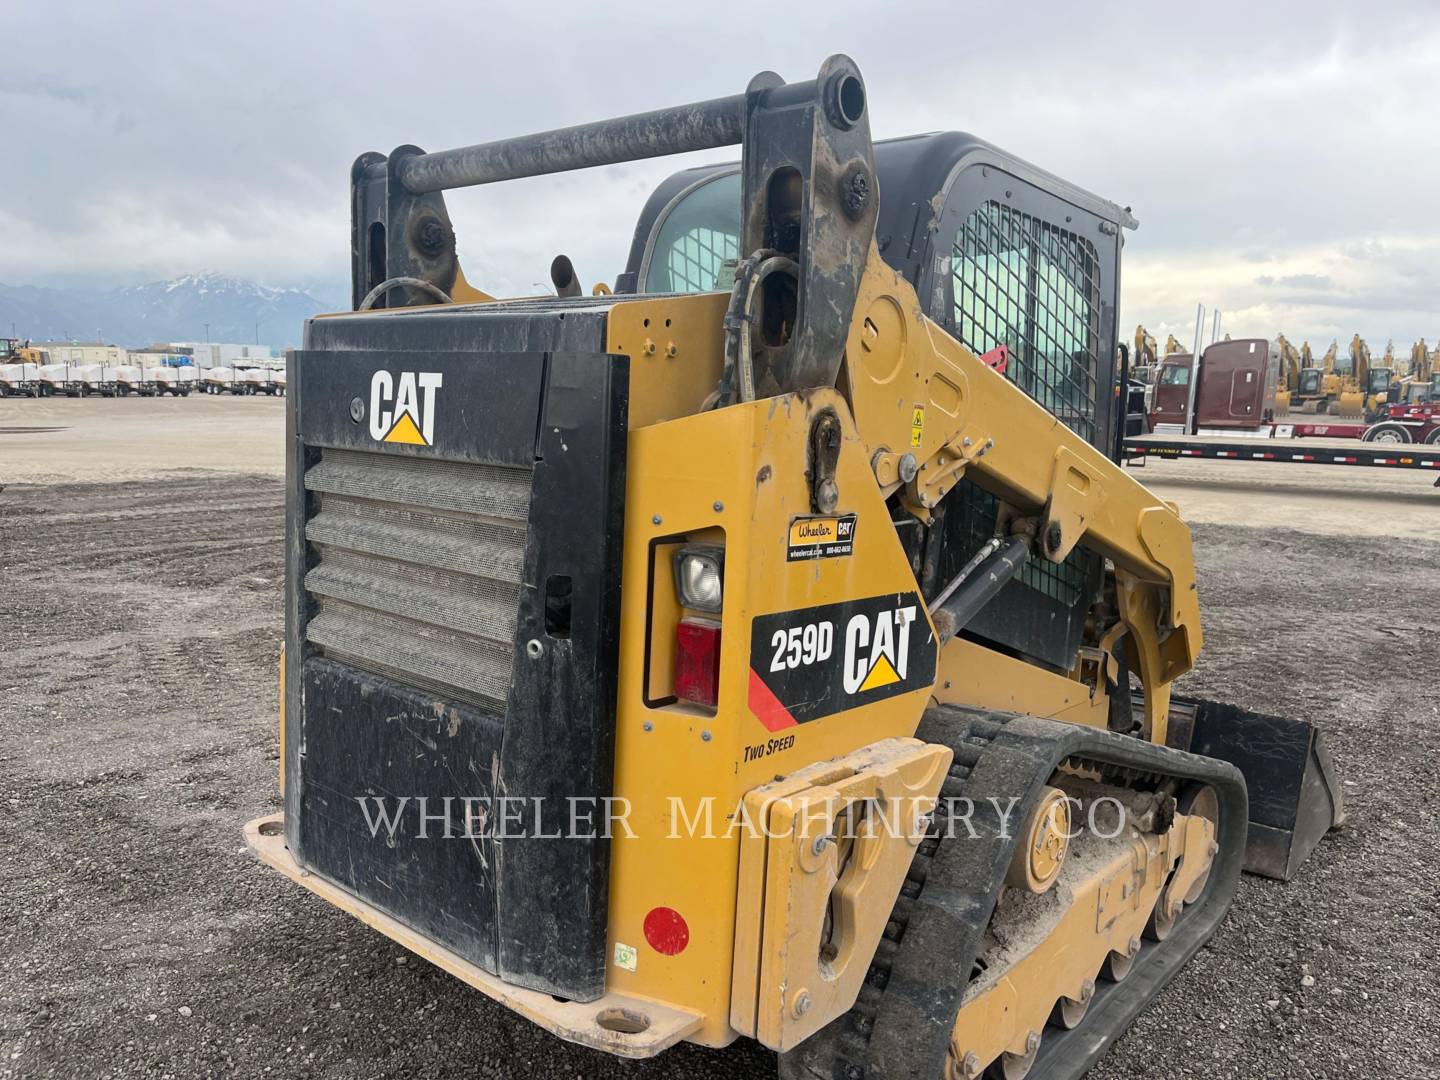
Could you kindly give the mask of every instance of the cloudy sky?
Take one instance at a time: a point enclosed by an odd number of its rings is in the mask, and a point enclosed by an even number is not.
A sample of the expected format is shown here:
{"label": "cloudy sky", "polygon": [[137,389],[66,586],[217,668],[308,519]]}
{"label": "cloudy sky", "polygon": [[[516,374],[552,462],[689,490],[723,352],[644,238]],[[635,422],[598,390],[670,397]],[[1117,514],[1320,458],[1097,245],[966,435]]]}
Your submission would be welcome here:
{"label": "cloudy sky", "polygon": [[[1214,2],[1174,15],[1166,4],[875,2],[663,4],[488,3],[401,7],[380,3],[12,0],[1,6],[0,132],[4,133],[0,207],[0,283],[109,287],[209,269],[343,297],[348,292],[347,168],[357,153],[408,143],[439,149],[741,91],[751,74],[770,67],[790,79],[811,78],[826,53],[850,52],[866,76],[876,138],[950,127],[970,131],[1135,210],[1142,227],[1127,238],[1121,323],[1188,340],[1196,301],[1224,310],[1225,328],[1237,335],[1306,337],[1320,346],[1358,330],[1378,349],[1440,332],[1440,3]],[[637,212],[657,178],[687,162],[670,160],[455,192],[448,198],[470,280],[499,293],[532,292],[556,251],[570,253],[586,285],[621,269]]]}

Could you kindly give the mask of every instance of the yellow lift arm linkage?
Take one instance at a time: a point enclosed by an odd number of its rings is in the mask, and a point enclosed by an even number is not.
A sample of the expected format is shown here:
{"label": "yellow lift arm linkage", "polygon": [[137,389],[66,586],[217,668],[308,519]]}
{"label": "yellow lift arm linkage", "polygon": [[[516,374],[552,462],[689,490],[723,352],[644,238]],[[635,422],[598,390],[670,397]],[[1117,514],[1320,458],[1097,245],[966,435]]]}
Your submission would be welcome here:
{"label": "yellow lift arm linkage", "polygon": [[912,286],[887,266],[872,246],[849,335],[845,376],[858,430],[871,452],[877,480],[886,496],[900,489],[904,504],[921,520],[965,476],[1019,510],[1040,515],[1036,547],[1050,562],[1062,562],[1080,541],[1115,563],[1119,609],[1145,690],[1145,732],[1150,741],[1165,742],[1170,682],[1192,667],[1202,644],[1190,532],[1174,507],[1155,497],[1107,457],[924,315]]}

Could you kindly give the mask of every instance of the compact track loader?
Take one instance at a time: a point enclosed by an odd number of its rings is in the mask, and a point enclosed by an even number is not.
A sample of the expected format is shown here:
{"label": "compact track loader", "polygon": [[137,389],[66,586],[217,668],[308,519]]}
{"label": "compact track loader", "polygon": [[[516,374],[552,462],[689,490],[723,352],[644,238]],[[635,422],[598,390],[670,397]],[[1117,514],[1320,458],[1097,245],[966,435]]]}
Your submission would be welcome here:
{"label": "compact track loader", "polygon": [[[1171,695],[1202,647],[1191,534],[1179,515],[1117,466],[1116,305],[1125,211],[972,137],[951,132],[871,144],[865,87],[853,61],[837,55],[801,84],[761,73],[742,95],[459,150],[362,155],[352,170],[354,311],[312,319],[290,366],[286,625],[281,716],[283,814],[250,823],[246,837],[262,861],[560,1037],[623,1056],[649,1057],[684,1039],[719,1049],[744,1035],[777,1050],[785,1078],[1080,1076],[1216,928],[1243,868],[1287,878],[1341,813],[1324,744],[1313,726]],[[626,272],[586,297],[567,258],[555,260],[556,297],[496,301],[467,283],[458,265],[443,190],[735,143],[741,163],[688,169],[662,184],[642,212]]]}

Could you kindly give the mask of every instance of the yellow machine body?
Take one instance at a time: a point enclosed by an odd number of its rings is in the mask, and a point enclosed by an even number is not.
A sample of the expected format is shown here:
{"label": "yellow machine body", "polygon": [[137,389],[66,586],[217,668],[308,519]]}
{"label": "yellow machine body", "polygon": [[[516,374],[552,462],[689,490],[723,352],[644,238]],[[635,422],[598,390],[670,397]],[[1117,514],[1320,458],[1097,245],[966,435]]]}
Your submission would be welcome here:
{"label": "yellow machine body", "polygon": [[[802,100],[816,132],[811,174],[782,162],[755,204],[787,209],[767,227],[778,245],[800,235],[789,226],[807,212],[812,248],[790,256],[767,248],[716,275],[715,288],[583,297],[567,277],[554,306],[498,301],[468,283],[446,244],[443,204],[426,200],[459,168],[470,184],[487,174],[462,156],[362,156],[354,173],[384,193],[385,214],[411,214],[409,231],[371,227],[372,260],[396,259],[395,236],[415,249],[403,252],[412,274],[357,265],[356,312],[316,321],[352,325],[363,346],[326,354],[307,343],[292,412],[291,628],[303,618],[315,564],[343,606],[396,602],[421,633],[398,659],[364,657],[362,639],[289,635],[282,665],[281,781],[292,813],[305,768],[315,768],[296,713],[324,693],[323,671],[360,696],[390,693],[384,679],[423,664],[426,642],[453,649],[455,628],[431,626],[390,589],[378,599],[364,592],[369,555],[306,548],[466,527],[492,545],[498,526],[523,536],[526,521],[472,521],[448,485],[460,472],[430,472],[432,412],[405,436],[362,440],[366,400],[345,390],[321,421],[296,419],[332,388],[302,374],[309,362],[354,364],[369,379],[378,354],[420,327],[482,326],[499,338],[603,309],[603,345],[575,352],[588,365],[624,365],[622,542],[617,545],[612,804],[603,897],[586,896],[604,940],[603,986],[574,998],[547,991],[543,971],[517,977],[449,946],[388,908],[384,891],[345,887],[297,854],[294,816],[252,821],[245,836],[261,860],[556,1035],[619,1055],[653,1056],[681,1039],[720,1048],[744,1035],[781,1052],[787,1076],[862,1003],[874,963],[889,963],[941,843],[938,821],[958,821],[955,796],[1007,778],[1025,812],[986,841],[1010,857],[977,871],[979,974],[937,966],[936,983],[954,992],[956,1011],[913,1030],[938,1038],[927,1061],[946,1077],[976,1077],[987,1068],[1028,1069],[1047,1023],[1073,1029],[1094,997],[1097,975],[1119,983],[1146,935],[1161,942],[1188,904],[1207,904],[1209,929],[1229,902],[1244,845],[1245,784],[1227,763],[1179,752],[1203,737],[1196,705],[1171,699],[1172,683],[1194,666],[1203,641],[1191,534],[1179,513],[1006,376],[1001,359],[978,355],[928,314],[912,283],[883,259],[865,215],[870,190],[852,162],[841,189],[835,146],[868,162],[868,129],[856,134],[856,86],[852,61],[833,57],[803,95],[767,74],[739,102],[750,111],[747,141],[761,120]],[[1097,558],[1082,644],[1063,664],[964,633],[968,619],[1031,558],[1037,565],[1064,564],[1081,545]],[[972,484],[1001,507],[986,547],[938,595],[924,591],[900,532],[940,518],[961,482]],[[823,379],[769,395],[746,364],[775,358],[804,334],[831,334]],[[694,629],[714,643],[713,701],[681,694],[678,634]],[[677,555],[698,550],[714,561],[723,599],[709,604],[683,592]],[[842,319],[804,321],[773,283],[788,275],[813,296],[844,296]],[[516,634],[515,672],[570,630],[550,639],[548,590],[543,619]],[[439,690],[396,699],[423,702],[428,722],[461,727],[458,711],[447,711]],[[386,482],[421,492],[419,509],[387,505]],[[397,383],[389,369],[374,369],[371,408]],[[359,540],[335,525],[344,513],[364,522]],[[575,384],[558,385],[560,406],[579,408]],[[1116,829],[1101,829],[1097,808],[1121,809]],[[755,295],[784,316],[749,318]],[[408,296],[394,309],[365,310],[379,297]],[[505,403],[482,393],[469,417]],[[828,220],[812,201],[843,196]],[[502,357],[535,348],[506,337]],[[362,194],[356,186],[356,236],[363,235]],[[1153,356],[1154,340],[1137,329],[1137,345]],[[526,714],[527,724],[558,722],[552,714]],[[448,479],[422,488],[412,474]]]}
{"label": "yellow machine body", "polygon": [[[742,807],[782,774],[794,784],[887,740],[908,739],[931,700],[1012,709],[1103,727],[1109,704],[1102,671],[1115,660],[1097,649],[1098,664],[1053,674],[958,637],[944,644],[930,673],[910,691],[869,705],[861,692],[852,707],[819,721],[769,730],[750,707],[751,624],[757,616],[871,597],[915,595],[915,579],[888,519],[885,445],[905,445],[926,466],[905,496],[921,514],[967,471],[1057,524],[1062,534],[1059,558],[1083,537],[1115,560],[1129,643],[1146,688],[1146,725],[1154,742],[1165,742],[1169,684],[1192,665],[1201,641],[1189,531],[1170,508],[920,314],[915,293],[872,252],[861,293],[845,393],[835,389],[759,400],[709,412],[697,412],[721,365],[723,294],[639,299],[617,305],[610,320],[610,352],[636,356],[630,436],[614,796],[629,818],[612,843],[609,952],[635,961],[610,967],[606,989],[632,1013],[639,1001],[694,1020],[685,1038],[722,1047],[743,1032],[782,1050],[798,1039],[793,1024],[754,1004],[784,998],[787,979],[770,910],[746,908],[759,863],[745,870],[746,829],[736,822]],[[669,568],[679,537],[712,537],[724,544],[727,566],[719,713],[683,703],[647,705],[671,679],[669,643],[683,614]],[[788,562],[786,539],[795,518],[810,516],[806,438],[820,411],[834,410],[844,431],[835,477],[841,500],[834,513],[857,520],[854,553],[846,558]],[[644,919],[657,906],[683,912],[691,934],[684,952],[666,957],[645,946]],[[801,1030],[808,1034],[853,1005],[854,979],[838,994],[813,989]],[[799,886],[811,873],[797,859],[765,860],[765,897]],[[600,1003],[579,1032],[557,1014],[546,1021],[557,1032],[598,1045],[608,1036],[593,1030],[593,1016],[617,1006]],[[656,1052],[673,1040],[673,1031],[652,1023],[650,1035],[624,1035],[631,1053]],[[868,920],[883,919],[900,885],[897,877],[866,893]],[[911,842],[903,836],[874,840],[879,860],[908,856]],[[911,608],[913,638],[935,638],[925,607]],[[948,749],[919,745],[925,761],[948,760]],[[939,783],[932,763],[921,795],[933,799]],[[912,431],[917,405],[926,411],[922,429]],[[381,918],[370,919],[383,931],[399,929]]]}

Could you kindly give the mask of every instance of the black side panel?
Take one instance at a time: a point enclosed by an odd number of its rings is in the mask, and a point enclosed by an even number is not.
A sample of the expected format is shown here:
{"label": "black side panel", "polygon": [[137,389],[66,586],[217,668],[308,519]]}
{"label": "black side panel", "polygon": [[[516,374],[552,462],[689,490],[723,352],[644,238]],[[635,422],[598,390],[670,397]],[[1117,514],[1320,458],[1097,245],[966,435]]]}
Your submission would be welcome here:
{"label": "black side panel", "polygon": [[[601,823],[612,784],[629,360],[599,352],[509,348],[512,343],[552,342],[563,325],[602,337],[606,310],[576,304],[567,316],[533,305],[527,330],[524,312],[458,308],[439,316],[395,312],[311,321],[306,348],[293,355],[289,424],[285,790],[287,844],[303,866],[346,887],[426,935],[509,981],[580,1001],[603,994],[610,849],[602,828],[573,840],[540,838],[566,827],[573,799],[582,820],[592,805]],[[392,841],[385,826],[373,837],[375,796],[393,813],[408,798]],[[421,798],[426,798],[426,839],[419,838]]]}
{"label": "black side panel", "polygon": [[498,900],[499,974],[510,982],[584,1001],[603,994],[608,908],[608,844],[585,838],[544,838],[568,830],[572,796],[581,822],[593,810],[596,831],[603,829],[606,799],[612,791],[627,414],[628,366],[624,359],[602,364],[589,355],[555,354],[551,360],[534,474],[529,537],[520,600],[512,683],[500,769],[504,793],[528,800],[522,807],[526,838],[501,841]]}
{"label": "black side panel", "polygon": [[[304,407],[299,412],[299,438],[306,445],[478,463],[530,467],[534,457],[535,425],[542,395],[544,353],[423,353],[395,351],[305,350],[292,354],[299,361],[297,378]],[[429,437],[429,446],[381,441],[399,411],[400,382],[408,373],[414,386],[421,427]],[[439,376],[440,382],[428,393],[416,376]],[[389,381],[378,386],[374,379],[383,372]],[[607,366],[598,358],[591,358],[599,367]]]}
{"label": "black side panel", "polygon": [[[495,841],[486,826],[493,793],[491,765],[499,751],[503,729],[501,719],[458,704],[444,702],[386,679],[315,656],[303,664],[304,699],[325,705],[311,710],[306,720],[305,784],[300,799],[300,832],[306,839],[306,863],[420,932],[490,971],[495,968]],[[386,820],[399,823],[391,834]]]}
{"label": "black side panel", "polygon": [[[464,308],[440,307],[393,309],[382,315],[328,316],[309,320],[306,325],[306,348],[315,350],[342,349],[349,351],[410,351],[421,340],[427,353],[474,353],[481,343],[486,353],[572,351],[602,353],[611,298],[577,297],[560,300],[555,298],[503,302]],[[477,325],[484,324],[483,342],[477,341]]]}

